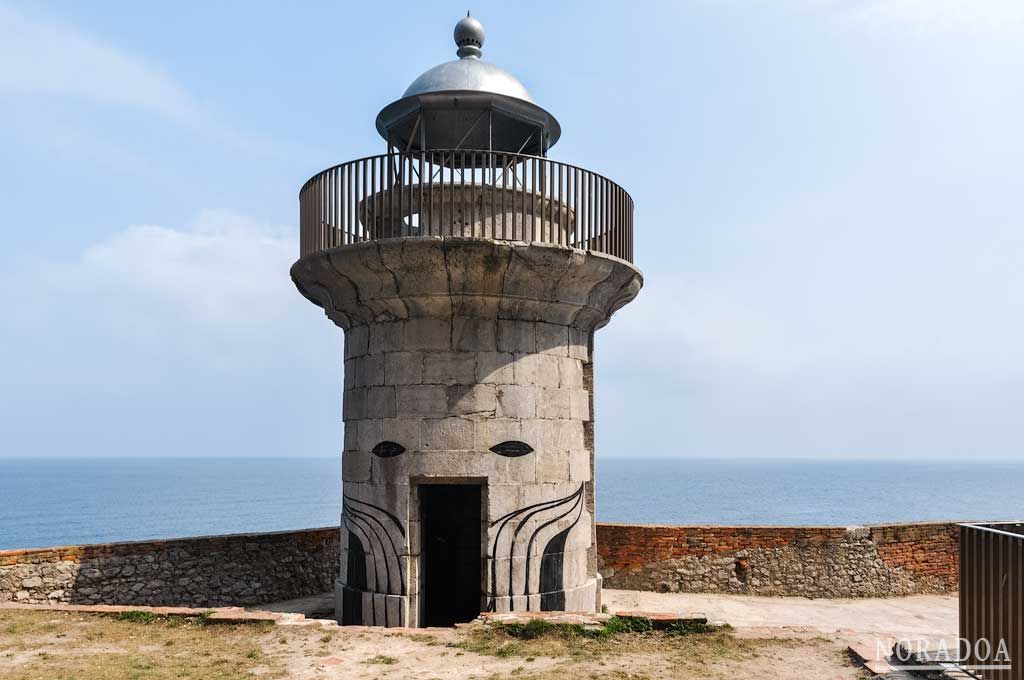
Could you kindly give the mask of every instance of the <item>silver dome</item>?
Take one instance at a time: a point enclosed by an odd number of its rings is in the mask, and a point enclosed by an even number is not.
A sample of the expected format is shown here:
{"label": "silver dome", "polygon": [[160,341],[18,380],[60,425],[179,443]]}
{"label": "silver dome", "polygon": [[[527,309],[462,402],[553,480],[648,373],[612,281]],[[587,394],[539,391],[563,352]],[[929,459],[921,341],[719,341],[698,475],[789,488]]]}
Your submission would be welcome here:
{"label": "silver dome", "polygon": [[480,60],[486,33],[481,23],[467,14],[456,26],[453,34],[459,59],[440,64],[424,72],[407,88],[401,98],[384,107],[377,116],[376,128],[391,148],[424,150],[435,149],[474,149],[543,156],[559,139],[561,130],[557,120],[534,101],[525,87],[517,78],[496,65]]}
{"label": "silver dome", "polygon": [[477,91],[503,95],[535,103],[524,85],[510,73],[491,63],[476,58],[466,57],[441,64],[428,70],[414,80],[404,93],[403,97],[433,92],[456,91]]}

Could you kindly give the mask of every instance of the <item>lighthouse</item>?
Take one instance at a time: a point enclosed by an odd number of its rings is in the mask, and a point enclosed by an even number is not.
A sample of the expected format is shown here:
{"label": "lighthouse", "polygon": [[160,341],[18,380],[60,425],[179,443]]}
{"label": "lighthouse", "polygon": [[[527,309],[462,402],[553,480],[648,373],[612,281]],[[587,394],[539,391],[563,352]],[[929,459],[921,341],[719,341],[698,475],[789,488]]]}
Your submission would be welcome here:
{"label": "lighthouse", "polygon": [[562,131],[554,116],[535,102],[521,81],[483,58],[484,28],[468,14],[454,28],[457,58],[427,70],[377,116],[376,128],[386,143],[386,153],[342,163],[310,178],[300,189],[300,257],[290,270],[297,289],[344,332],[344,364],[341,544],[335,614],[340,623],[383,626],[437,626],[472,620],[481,612],[594,611],[601,607],[594,515],[594,333],[639,292],[643,278],[633,262],[633,201],[625,190],[603,175],[549,157]]}

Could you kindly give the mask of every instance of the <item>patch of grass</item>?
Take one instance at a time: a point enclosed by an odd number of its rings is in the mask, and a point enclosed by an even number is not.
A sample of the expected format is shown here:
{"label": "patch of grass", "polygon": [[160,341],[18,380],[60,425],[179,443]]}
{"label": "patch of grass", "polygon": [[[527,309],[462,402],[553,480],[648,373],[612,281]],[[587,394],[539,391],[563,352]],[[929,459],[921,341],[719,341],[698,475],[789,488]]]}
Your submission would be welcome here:
{"label": "patch of grass", "polygon": [[726,629],[726,627],[717,627],[706,622],[694,621],[687,621],[678,621],[670,625],[665,631],[667,635],[682,636],[696,634],[707,634],[714,633],[720,630]]}
{"label": "patch of grass", "polygon": [[117,620],[137,623],[150,624],[157,620],[158,617],[153,613],[148,611],[133,610],[131,611],[125,611],[120,613],[116,616]]}
{"label": "patch of grass", "polygon": [[537,618],[529,620],[526,624],[509,624],[504,627],[507,633],[513,637],[528,640],[535,639],[551,631],[555,627],[549,621]]}
{"label": "patch of grass", "polygon": [[505,658],[523,656],[529,661],[538,656],[557,657],[566,656],[581,660],[599,658],[604,655],[618,655],[635,652],[673,653],[678,650],[684,637],[715,638],[715,645],[730,646],[734,641],[739,648],[742,644],[717,627],[697,622],[679,622],[665,630],[657,630],[649,617],[611,617],[603,626],[587,626],[576,624],[553,624],[545,619],[533,619],[523,624],[491,624],[467,629],[465,638],[456,645],[467,651]]}
{"label": "patch of grass", "polygon": [[[255,671],[269,678],[280,676],[284,668],[276,657],[267,656],[255,645],[257,629],[247,625],[203,626],[199,618],[163,617],[140,611],[124,612],[116,616],[70,612],[0,611],[0,649],[24,652],[12,662],[6,662],[0,674],[4,680],[36,680],[42,678],[61,680],[108,680],[115,678],[150,680],[252,680]],[[139,624],[145,624],[145,632],[140,631]]]}
{"label": "patch of grass", "polygon": [[636,633],[646,633],[652,631],[654,628],[652,621],[648,618],[644,617],[634,617],[614,616],[607,621],[604,627],[605,632],[609,634]]}
{"label": "patch of grass", "polygon": [[362,662],[368,664],[374,664],[393,665],[398,663],[398,659],[394,657],[383,655],[378,655]]}
{"label": "patch of grass", "polygon": [[429,634],[414,633],[408,635],[408,638],[413,641],[430,646],[437,646],[442,644],[441,640],[433,635]]}

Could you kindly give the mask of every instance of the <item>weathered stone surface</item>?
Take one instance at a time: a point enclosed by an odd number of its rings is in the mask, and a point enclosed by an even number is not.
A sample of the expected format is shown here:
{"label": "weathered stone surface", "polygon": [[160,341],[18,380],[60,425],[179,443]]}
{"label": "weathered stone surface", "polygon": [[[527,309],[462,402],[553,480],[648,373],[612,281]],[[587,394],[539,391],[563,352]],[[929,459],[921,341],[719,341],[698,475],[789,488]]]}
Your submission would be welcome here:
{"label": "weathered stone surface", "polygon": [[569,326],[541,322],[537,322],[535,326],[536,344],[536,351],[547,354],[562,356],[568,356],[568,348]]}
{"label": "weathered stone surface", "polygon": [[396,416],[397,403],[396,390],[394,386],[381,386],[379,387],[372,387],[368,390],[367,397],[367,412],[379,418],[390,418]]}
{"label": "weathered stone surface", "polygon": [[[610,587],[691,592],[710,592],[827,597],[891,596],[956,590],[958,583],[958,527],[951,523],[924,523],[855,528],[813,527],[677,527],[597,524],[603,576]],[[329,590],[338,564],[338,528],[26,550],[0,551],[0,602],[172,605],[216,606],[257,603],[310,595]],[[514,433],[515,421],[491,420],[472,424],[479,444]],[[542,491],[513,497],[506,506],[494,505],[494,512],[550,498],[553,492]],[[567,551],[582,549],[579,537],[571,533]],[[524,464],[524,459],[504,459],[505,464]],[[353,482],[351,492],[364,496]],[[571,482],[554,493],[571,490]]]}
{"label": "weathered stone surface", "polygon": [[420,384],[423,380],[424,353],[420,352],[390,351],[385,356],[385,380],[387,385],[413,385]]}
{"label": "weathered stone surface", "polygon": [[495,387],[497,400],[497,418],[534,418],[537,414],[537,388],[528,386],[508,385]]}
{"label": "weathered stone surface", "polygon": [[480,383],[501,385],[514,383],[514,371],[513,364],[514,358],[512,353],[484,351],[476,354],[476,382]]}
{"label": "weathered stone surface", "polygon": [[496,338],[497,323],[491,319],[456,317],[452,321],[452,349],[459,351],[476,352],[491,351],[497,349]]}
{"label": "weathered stone surface", "polygon": [[571,390],[558,388],[541,388],[537,390],[538,397],[537,402],[537,414],[539,418],[556,419],[568,419],[571,415]]}
{"label": "weathered stone surface", "polygon": [[314,595],[331,589],[338,564],[339,531],[337,527],[312,530],[63,547],[38,550],[0,551],[0,602],[130,605],[187,605],[204,607],[255,604]]}
{"label": "weathered stone surface", "polygon": [[447,396],[446,387],[439,385],[409,385],[396,387],[397,407],[398,413],[404,416],[443,416],[447,414]]}
{"label": "weathered stone surface", "polygon": [[520,321],[505,319],[499,319],[497,323],[498,332],[497,347],[499,351],[513,353],[533,353],[536,349],[536,343],[535,324],[531,322]]}
{"label": "weathered stone surface", "polygon": [[422,424],[421,445],[424,450],[469,450],[473,449],[474,433],[474,425],[472,421],[464,418],[452,417],[424,420]]}
{"label": "weathered stone surface", "polygon": [[[447,237],[388,239],[344,246],[305,257],[291,269],[300,292],[324,308],[328,317],[346,331],[344,477],[346,493],[375,507],[374,515],[389,532],[386,543],[367,535],[353,518],[342,532],[363,541],[367,582],[358,587],[365,621],[393,626],[396,619],[415,621],[420,522],[417,485],[423,483],[485,483],[487,542],[499,542],[496,519],[530,506],[540,509],[519,516],[497,546],[530,596],[505,598],[506,606],[541,606],[540,560],[546,545],[561,531],[559,594],[591,612],[598,602],[593,522],[591,388],[584,376],[594,328],[638,292],[641,278],[634,267],[617,259],[557,246],[476,238]],[[370,453],[379,441],[393,441],[405,451],[390,458]],[[356,596],[346,589],[347,565],[341,566],[340,598]],[[525,442],[532,451],[513,445],[494,453],[491,448],[506,442]],[[402,555],[404,568],[389,562],[389,551]]]}
{"label": "weathered stone surface", "polygon": [[[419,318],[437,320],[455,317],[532,321],[589,331],[606,322],[612,313],[637,295],[643,279],[634,267],[616,258],[554,245],[466,238],[414,237],[347,245],[302,258],[290,270],[294,283],[307,298],[324,308],[330,319],[345,329],[377,323]],[[551,347],[538,347],[536,334],[531,345],[526,337],[513,349],[502,348],[502,330],[499,324],[496,338],[500,351],[527,352],[554,350],[559,345],[569,353],[568,338]],[[346,343],[347,358],[370,352],[370,333],[361,330]],[[425,333],[430,342],[423,349],[450,349],[450,332],[442,348],[439,335]],[[542,331],[542,345],[547,344],[547,331]],[[374,348],[386,346],[375,339]],[[552,333],[560,337],[561,331],[551,328]],[[413,336],[422,334],[423,329],[415,329]]]}
{"label": "weathered stone surface", "polygon": [[445,352],[425,353],[423,367],[423,382],[433,384],[456,385],[473,385],[476,381],[476,373],[477,357],[473,352],[460,351],[462,352]]}
{"label": "weathered stone surface", "polygon": [[673,527],[614,525],[598,525],[598,537],[604,582],[608,587],[679,592],[710,592],[817,597],[877,597],[953,591],[958,583],[958,526],[946,523],[847,528],[822,527]]}
{"label": "weathered stone surface", "polygon": [[451,322],[446,319],[424,318],[416,318],[405,322],[404,331],[403,349],[408,350],[430,350],[437,351],[450,349],[451,343]]}
{"label": "weathered stone surface", "polygon": [[516,384],[543,387],[557,387],[559,383],[559,357],[541,354],[517,354],[514,366]]}
{"label": "weathered stone surface", "polygon": [[492,385],[466,384],[448,386],[447,391],[447,405],[448,413],[455,415],[495,416],[497,405],[496,388]]}

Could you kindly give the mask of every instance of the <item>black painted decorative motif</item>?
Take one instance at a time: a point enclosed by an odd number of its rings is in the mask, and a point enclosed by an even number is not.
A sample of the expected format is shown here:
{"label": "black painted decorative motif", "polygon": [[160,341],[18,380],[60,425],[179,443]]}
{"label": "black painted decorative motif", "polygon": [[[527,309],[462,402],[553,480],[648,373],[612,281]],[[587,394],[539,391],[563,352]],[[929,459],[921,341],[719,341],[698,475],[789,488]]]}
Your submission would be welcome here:
{"label": "black painted decorative motif", "polygon": [[[503,532],[511,523],[515,522],[508,548],[508,557],[514,557],[518,545],[525,554],[525,572],[529,576],[533,545],[542,530],[576,512],[576,517],[571,526],[551,539],[545,549],[541,564],[541,587],[542,597],[541,608],[558,606],[557,596],[544,598],[542,593],[562,589],[562,554],[566,537],[580,520],[584,504],[585,486],[582,482],[577,491],[570,495],[550,501],[530,505],[511,512],[492,522],[491,527],[498,526],[491,549],[491,574],[492,590],[489,597],[488,610],[494,611],[499,594],[496,589],[499,542]],[[518,542],[520,534],[533,518],[539,515],[544,520],[529,533],[524,545]],[[508,572],[509,596],[513,595],[513,566],[510,558]],[[527,576],[522,595],[530,595],[529,580]],[[552,517],[546,513],[559,513]],[[524,540],[527,534],[523,532]]]}
{"label": "black painted decorative motif", "polygon": [[520,441],[506,441],[493,446],[490,450],[496,454],[508,457],[518,457],[527,455],[535,450],[527,444]]}
{"label": "black painted decorative motif", "polygon": [[407,450],[401,445],[391,441],[382,441],[375,446],[372,450],[372,453],[377,456],[383,458],[388,458],[397,456],[405,452]]}
{"label": "black painted decorative motif", "polygon": [[342,625],[363,625],[362,598],[362,591],[367,590],[366,557],[365,550],[361,541],[353,531],[348,531],[347,582],[342,592]]}
{"label": "black painted decorative motif", "polygon": [[[399,595],[405,595],[404,570],[399,548],[406,535],[405,529],[396,516],[381,507],[343,495],[342,520],[349,531],[350,539],[355,536],[357,545],[349,542],[349,583],[344,585],[353,590],[352,597],[361,597],[361,591]],[[357,606],[353,600],[349,605],[349,617],[353,619],[361,615],[361,604]],[[382,612],[384,626],[390,625],[386,606]],[[401,535],[400,543],[396,546],[393,529]],[[372,613],[374,625],[378,625],[377,613],[375,609]],[[402,625],[402,614],[395,624]],[[373,580],[372,588],[368,582],[371,575]],[[357,565],[362,561],[362,571]],[[372,571],[366,568],[372,564]]]}
{"label": "black painted decorative motif", "polygon": [[564,573],[564,557],[565,545],[569,534],[577,524],[581,517],[583,507],[580,503],[576,518],[571,525],[552,538],[545,547],[541,562],[540,573],[541,611],[560,611],[565,610]]}

